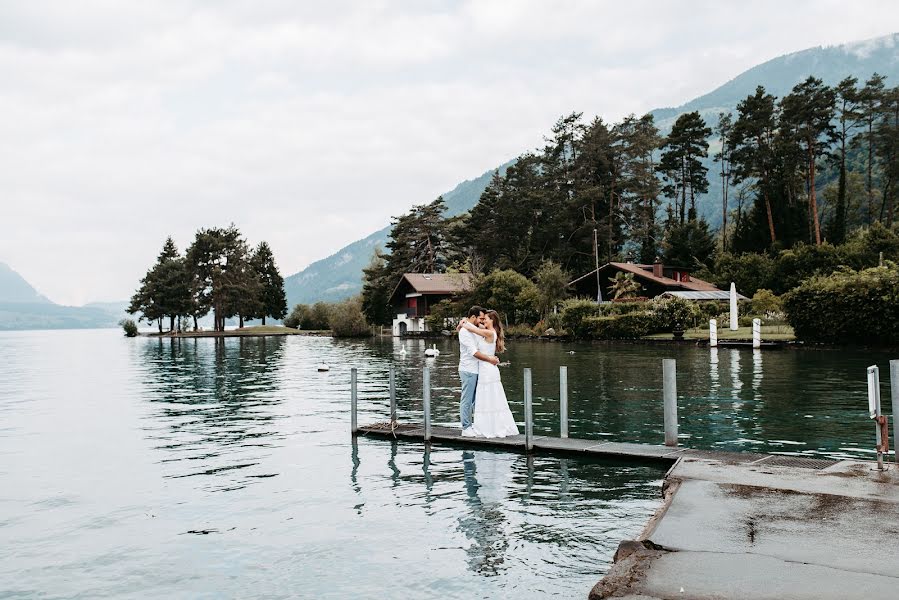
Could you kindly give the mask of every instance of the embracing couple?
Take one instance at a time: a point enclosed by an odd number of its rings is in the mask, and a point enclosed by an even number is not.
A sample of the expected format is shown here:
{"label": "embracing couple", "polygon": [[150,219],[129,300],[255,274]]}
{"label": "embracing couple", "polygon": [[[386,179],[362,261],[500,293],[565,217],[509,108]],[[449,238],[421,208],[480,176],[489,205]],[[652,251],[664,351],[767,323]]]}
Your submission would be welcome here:
{"label": "embracing couple", "polygon": [[520,434],[509,407],[498,369],[499,360],[496,354],[504,351],[504,339],[501,320],[496,311],[475,306],[470,309],[467,318],[462,320],[457,328],[460,347],[459,371],[462,386],[460,408],[462,436],[494,438]]}

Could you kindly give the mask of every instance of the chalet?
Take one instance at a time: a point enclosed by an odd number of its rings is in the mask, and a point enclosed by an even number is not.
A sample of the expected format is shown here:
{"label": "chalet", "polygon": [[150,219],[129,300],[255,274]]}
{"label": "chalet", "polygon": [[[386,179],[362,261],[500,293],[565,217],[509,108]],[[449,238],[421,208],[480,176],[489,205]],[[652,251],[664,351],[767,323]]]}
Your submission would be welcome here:
{"label": "chalet", "polygon": [[425,317],[430,314],[431,307],[445,299],[451,299],[471,287],[471,274],[407,273],[401,279],[392,294],[389,303],[395,315],[392,325],[392,332],[395,337],[411,333],[420,333],[428,330]]}
{"label": "chalet", "polygon": [[598,270],[594,270],[570,282],[569,286],[577,296],[597,298],[597,283],[602,291],[601,299],[605,301],[611,300],[613,294],[610,289],[612,285],[612,279],[620,272],[632,274],[635,280],[644,288],[638,295],[650,298],[663,295],[676,296],[697,300],[728,300],[729,292],[718,288],[710,283],[692,276],[688,270],[684,268],[664,265],[659,261],[653,264],[642,264],[611,262],[601,266]]}

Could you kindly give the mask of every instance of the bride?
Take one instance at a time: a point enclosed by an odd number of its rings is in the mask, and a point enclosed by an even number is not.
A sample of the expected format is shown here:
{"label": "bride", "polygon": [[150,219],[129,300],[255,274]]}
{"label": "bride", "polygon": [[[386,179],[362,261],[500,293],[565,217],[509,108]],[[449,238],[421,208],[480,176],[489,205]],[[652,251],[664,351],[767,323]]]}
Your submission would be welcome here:
{"label": "bride", "polygon": [[[479,361],[479,368],[475,399],[474,422],[472,426],[463,431],[462,435],[466,437],[477,437],[496,438],[519,434],[518,428],[509,407],[497,366],[485,361]],[[492,309],[485,313],[483,329],[477,327],[466,320],[462,321],[461,326],[478,336],[478,350],[489,357],[504,351],[504,339],[501,321],[497,312]]]}

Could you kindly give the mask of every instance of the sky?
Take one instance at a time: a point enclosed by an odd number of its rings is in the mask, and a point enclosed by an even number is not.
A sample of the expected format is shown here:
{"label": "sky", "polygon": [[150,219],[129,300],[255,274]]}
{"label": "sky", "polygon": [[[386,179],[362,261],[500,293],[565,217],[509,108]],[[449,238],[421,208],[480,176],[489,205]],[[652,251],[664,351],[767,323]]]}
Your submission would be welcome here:
{"label": "sky", "polygon": [[2,0],[0,14],[0,258],[53,301],[69,305],[128,299],[170,234],[183,251],[198,228],[236,224],[253,246],[263,239],[271,245],[282,274],[289,275],[388,224],[396,216],[539,145],[557,118],[576,110],[611,120],[665,106],[676,106],[709,91],[760,62],[809,47],[855,41],[899,31],[899,6],[893,1],[579,1],[481,0],[471,2],[238,0],[123,2],[119,0]]}

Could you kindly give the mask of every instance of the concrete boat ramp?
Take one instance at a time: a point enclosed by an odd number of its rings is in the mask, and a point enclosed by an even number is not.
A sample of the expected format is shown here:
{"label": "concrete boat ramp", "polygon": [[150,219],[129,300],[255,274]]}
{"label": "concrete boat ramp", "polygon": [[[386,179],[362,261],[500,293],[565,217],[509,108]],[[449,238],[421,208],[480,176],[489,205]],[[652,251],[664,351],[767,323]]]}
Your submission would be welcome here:
{"label": "concrete boat ramp", "polygon": [[[899,599],[899,465],[890,464],[884,472],[877,471],[875,462],[821,460],[763,454],[723,453],[647,445],[535,436],[532,442],[534,452],[560,452],[585,456],[661,461],[671,464],[663,488],[664,502],[636,540],[620,542],[611,571],[590,591],[589,598],[626,598],[630,600],[677,599],[866,599]],[[460,437],[458,428],[432,427],[431,442],[465,446],[487,446],[525,452],[525,436],[493,440]],[[361,435],[424,440],[422,426],[379,424],[358,428]]]}

